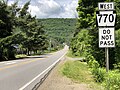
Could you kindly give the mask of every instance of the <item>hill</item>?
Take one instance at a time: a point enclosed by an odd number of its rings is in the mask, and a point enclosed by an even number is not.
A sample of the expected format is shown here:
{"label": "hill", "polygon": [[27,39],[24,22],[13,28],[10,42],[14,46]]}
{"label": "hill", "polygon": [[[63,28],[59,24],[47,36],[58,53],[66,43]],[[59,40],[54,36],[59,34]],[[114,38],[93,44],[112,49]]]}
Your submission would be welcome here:
{"label": "hill", "polygon": [[56,44],[61,44],[65,43],[69,44],[72,37],[74,33],[76,26],[75,28],[77,20],[74,18],[75,19],[71,18],[71,19],[66,18],[68,19],[58,18],[50,18],[48,19],[39,19],[39,23],[43,23],[41,24],[43,25],[46,32],[48,36],[48,37],[51,41],[53,45]]}

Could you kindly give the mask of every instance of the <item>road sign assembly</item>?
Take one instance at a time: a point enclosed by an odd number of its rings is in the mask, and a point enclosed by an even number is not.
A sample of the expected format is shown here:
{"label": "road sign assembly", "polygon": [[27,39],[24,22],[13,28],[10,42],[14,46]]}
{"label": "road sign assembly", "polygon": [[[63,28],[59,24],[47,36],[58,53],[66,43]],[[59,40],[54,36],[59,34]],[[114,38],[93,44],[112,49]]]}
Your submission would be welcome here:
{"label": "road sign assembly", "polygon": [[[115,47],[115,39],[114,30],[116,29],[114,29],[116,17],[116,11],[114,9],[114,3],[112,2],[102,2],[98,3],[99,12],[98,10],[96,13],[97,21],[97,25],[99,28],[99,47],[102,48]],[[108,31],[110,33],[107,33]],[[105,31],[106,33],[104,33]]]}
{"label": "road sign assembly", "polygon": [[114,8],[114,3],[112,2],[100,2],[99,4],[98,2],[98,7],[99,11],[96,12],[97,25],[99,30],[99,48],[105,48],[105,52],[106,64],[106,70],[108,73],[109,69],[109,48],[111,48],[115,47],[115,30],[114,26],[115,28],[116,13],[115,9]]}

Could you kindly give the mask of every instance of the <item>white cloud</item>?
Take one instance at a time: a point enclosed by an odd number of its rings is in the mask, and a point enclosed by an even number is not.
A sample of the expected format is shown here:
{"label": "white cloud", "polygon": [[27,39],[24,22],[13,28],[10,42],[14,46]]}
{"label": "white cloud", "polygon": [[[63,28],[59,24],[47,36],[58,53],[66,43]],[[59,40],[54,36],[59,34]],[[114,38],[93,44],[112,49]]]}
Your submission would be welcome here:
{"label": "white cloud", "polygon": [[9,1],[8,5],[10,6],[10,5],[14,4],[14,1]]}
{"label": "white cloud", "polygon": [[[31,0],[31,4],[29,6],[29,10],[30,12],[34,17],[36,14],[37,18],[73,18],[77,16],[76,8],[78,3],[78,0],[64,0],[66,1],[62,0]],[[20,0],[19,6],[20,5],[24,5],[25,3],[25,1],[24,0]],[[15,0],[9,0],[9,5],[13,4]]]}
{"label": "white cloud", "polygon": [[66,5],[64,5],[64,12],[62,13],[61,14],[62,17],[69,18],[76,18],[78,16],[77,13],[76,8],[78,4],[79,3],[75,0],[72,1],[72,2]]}
{"label": "white cloud", "polygon": [[30,5],[29,10],[30,10],[32,15],[36,15],[38,17],[42,18],[46,18],[51,16],[55,14],[59,14],[61,11],[61,6],[53,0],[39,0],[37,4],[37,6],[34,6]]}

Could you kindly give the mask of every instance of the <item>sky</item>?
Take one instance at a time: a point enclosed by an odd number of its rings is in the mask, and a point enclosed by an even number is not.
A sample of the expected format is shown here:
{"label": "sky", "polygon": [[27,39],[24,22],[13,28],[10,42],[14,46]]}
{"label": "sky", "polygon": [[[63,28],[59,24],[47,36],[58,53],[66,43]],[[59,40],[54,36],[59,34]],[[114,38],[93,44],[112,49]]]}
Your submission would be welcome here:
{"label": "sky", "polygon": [[[76,8],[78,4],[78,0],[31,0],[29,7],[29,12],[33,15],[31,16],[35,16],[36,14],[37,18],[76,18],[78,16],[77,13]],[[26,0],[19,0],[19,4],[18,5],[22,6],[28,1]],[[15,0],[9,0],[8,4],[10,5],[14,3],[14,1],[17,1]]]}

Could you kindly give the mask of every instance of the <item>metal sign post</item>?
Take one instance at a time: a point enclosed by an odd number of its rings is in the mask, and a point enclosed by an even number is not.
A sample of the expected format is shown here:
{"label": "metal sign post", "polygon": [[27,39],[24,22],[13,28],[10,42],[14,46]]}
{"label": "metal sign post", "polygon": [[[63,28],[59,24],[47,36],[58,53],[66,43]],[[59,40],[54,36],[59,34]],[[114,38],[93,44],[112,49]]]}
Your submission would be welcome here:
{"label": "metal sign post", "polygon": [[106,58],[106,72],[109,72],[109,48],[105,48]]}

